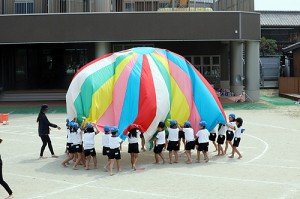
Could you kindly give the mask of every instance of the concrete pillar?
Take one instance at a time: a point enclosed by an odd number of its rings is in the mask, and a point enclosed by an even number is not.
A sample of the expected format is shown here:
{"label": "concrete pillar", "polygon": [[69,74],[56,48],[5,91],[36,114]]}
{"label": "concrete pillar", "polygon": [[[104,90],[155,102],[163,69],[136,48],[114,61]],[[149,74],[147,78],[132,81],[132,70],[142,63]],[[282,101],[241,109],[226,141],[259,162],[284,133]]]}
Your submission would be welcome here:
{"label": "concrete pillar", "polygon": [[238,42],[234,41],[230,43],[231,51],[230,49],[231,55],[231,62],[230,67],[231,65],[230,72],[230,90],[236,94],[234,95],[239,95],[242,93],[243,89],[243,47],[243,43],[242,42]]}
{"label": "concrete pillar", "polygon": [[246,68],[245,66],[246,73],[245,82],[246,82],[245,86],[246,96],[247,101],[252,101],[254,102],[259,101],[259,96],[260,98],[259,91],[260,87],[259,82],[260,78],[259,65],[259,42],[257,41],[250,41],[246,42]]}
{"label": "concrete pillar", "polygon": [[99,42],[95,43],[95,58],[98,58],[106,54],[111,53],[111,44],[108,42]]}

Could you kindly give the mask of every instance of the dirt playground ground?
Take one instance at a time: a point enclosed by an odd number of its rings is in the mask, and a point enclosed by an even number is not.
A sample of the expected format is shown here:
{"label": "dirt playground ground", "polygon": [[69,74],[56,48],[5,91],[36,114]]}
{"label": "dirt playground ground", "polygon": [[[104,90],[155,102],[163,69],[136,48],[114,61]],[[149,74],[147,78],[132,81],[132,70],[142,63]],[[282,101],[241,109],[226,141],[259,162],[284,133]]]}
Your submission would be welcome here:
{"label": "dirt playground ground", "polygon": [[[37,132],[36,114],[10,114],[9,125],[0,125],[0,135],[4,142],[0,145],[2,159],[4,163],[3,168],[4,178],[14,191],[15,199],[28,199],[43,198],[47,199],[107,198],[111,199],[128,198],[132,199],[153,198],[229,198],[233,199],[248,198],[278,199],[283,198],[300,199],[300,160],[299,156],[300,144],[300,105],[278,107],[270,109],[246,110],[226,110],[227,115],[232,112],[244,119],[244,126],[246,130],[242,138],[239,149],[244,157],[240,160],[227,158],[227,156],[217,157],[211,142],[209,148],[210,161],[206,164],[202,159],[202,163],[184,164],[186,158],[184,154],[180,154],[180,164],[165,164],[153,165],[154,159],[153,152],[141,152],[138,161],[139,167],[145,167],[144,171],[131,171],[130,166],[130,160],[127,151],[127,140],[123,145],[122,158],[121,162],[122,172],[111,177],[108,173],[101,170],[107,159],[101,155],[101,135],[96,135],[96,146],[99,169],[86,171],[81,165],[78,170],[72,170],[71,165],[67,168],[62,167],[61,163],[65,158],[66,131],[64,125],[66,114],[48,114],[48,120],[61,126],[62,130],[53,129],[50,134],[54,149],[59,158],[51,158],[49,148],[45,150],[46,159],[38,160],[40,147],[42,143]],[[0,199],[8,195],[1,186],[0,191]],[[195,160],[197,152],[193,151],[193,159]],[[167,152],[163,153],[167,158]]]}

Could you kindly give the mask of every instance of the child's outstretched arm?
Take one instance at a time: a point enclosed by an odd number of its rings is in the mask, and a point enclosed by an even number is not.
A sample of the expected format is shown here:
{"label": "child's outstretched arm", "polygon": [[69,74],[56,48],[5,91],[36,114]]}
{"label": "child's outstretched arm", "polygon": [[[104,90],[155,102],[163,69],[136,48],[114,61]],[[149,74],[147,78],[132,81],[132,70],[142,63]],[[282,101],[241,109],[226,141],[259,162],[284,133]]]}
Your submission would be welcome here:
{"label": "child's outstretched arm", "polygon": [[235,130],[237,128],[235,126],[229,123],[226,123],[226,127],[227,126]]}

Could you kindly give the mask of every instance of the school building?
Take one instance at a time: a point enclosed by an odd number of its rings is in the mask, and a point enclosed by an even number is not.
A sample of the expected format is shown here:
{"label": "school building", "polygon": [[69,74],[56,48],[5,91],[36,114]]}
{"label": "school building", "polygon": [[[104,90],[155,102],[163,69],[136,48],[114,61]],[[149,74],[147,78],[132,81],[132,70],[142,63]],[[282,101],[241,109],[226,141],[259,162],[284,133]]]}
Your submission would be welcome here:
{"label": "school building", "polygon": [[108,53],[139,46],[148,46],[168,49],[184,56],[200,71],[215,88],[228,88],[239,96],[244,88],[246,92],[255,102],[259,99],[259,54],[260,28],[260,15],[254,12],[254,0],[234,0],[230,1],[222,0],[0,0],[0,23],[1,27],[0,36],[0,101],[33,100],[50,99],[55,100],[64,99],[66,91],[73,76],[79,68],[98,57]]}

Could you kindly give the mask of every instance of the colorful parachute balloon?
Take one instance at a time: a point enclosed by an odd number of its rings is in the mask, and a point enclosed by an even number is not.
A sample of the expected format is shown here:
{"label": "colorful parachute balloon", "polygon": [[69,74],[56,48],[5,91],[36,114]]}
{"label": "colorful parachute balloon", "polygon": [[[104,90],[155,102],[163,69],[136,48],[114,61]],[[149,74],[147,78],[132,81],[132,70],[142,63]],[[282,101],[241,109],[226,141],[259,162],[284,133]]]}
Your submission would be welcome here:
{"label": "colorful parachute balloon", "polygon": [[[211,130],[220,122],[225,123],[226,117],[215,91],[203,76],[187,61],[181,56],[167,50],[154,48],[140,47],[106,55],[91,62],[84,66],[74,77],[69,87],[66,97],[68,118],[72,119],[76,116],[79,120],[83,117],[87,117],[86,122],[96,122],[98,127],[102,128],[106,125],[114,126],[118,126],[121,133],[131,124],[136,124],[141,126],[144,131],[145,139],[150,139],[155,132],[157,126],[160,121],[165,121],[169,119],[177,120],[181,125],[188,120],[197,133],[199,121],[204,120],[208,123],[207,129]],[[125,135],[120,135],[124,139]]]}

